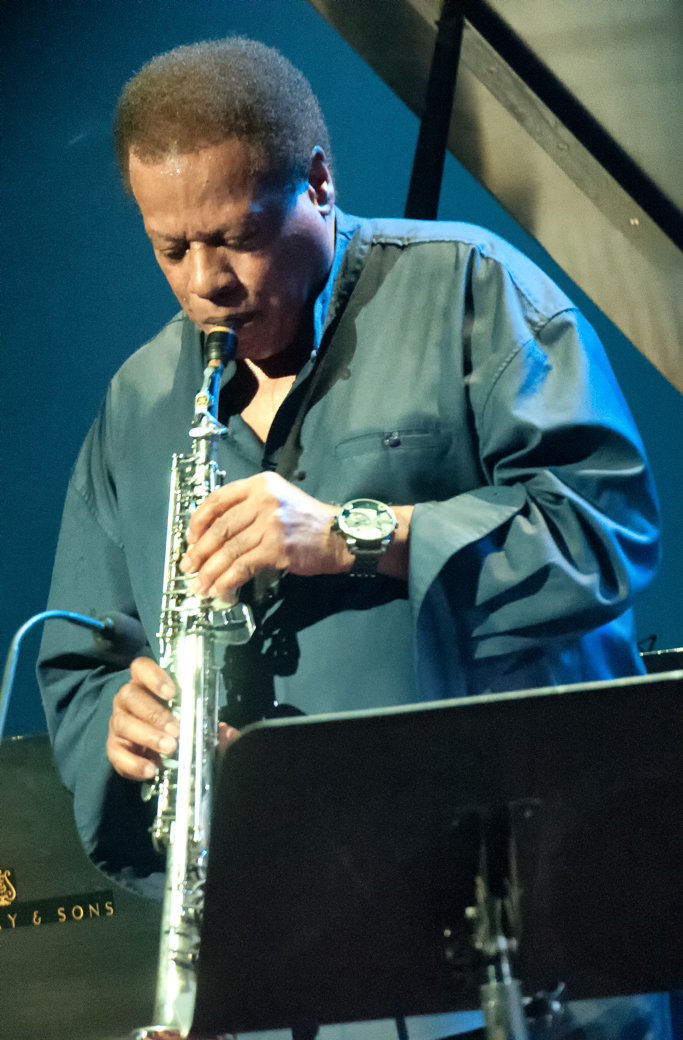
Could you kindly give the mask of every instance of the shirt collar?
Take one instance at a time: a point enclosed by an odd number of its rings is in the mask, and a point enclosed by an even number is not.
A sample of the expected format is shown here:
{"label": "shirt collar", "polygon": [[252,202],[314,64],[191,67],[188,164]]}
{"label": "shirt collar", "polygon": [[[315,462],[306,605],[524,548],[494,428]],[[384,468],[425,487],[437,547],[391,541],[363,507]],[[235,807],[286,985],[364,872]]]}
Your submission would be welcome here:
{"label": "shirt collar", "polygon": [[315,346],[312,355],[312,360],[317,356],[335,282],[340,269],[345,252],[358,224],[354,222],[335,206],[334,213],[335,245],[332,265],[325,285],[315,302],[314,307]]}

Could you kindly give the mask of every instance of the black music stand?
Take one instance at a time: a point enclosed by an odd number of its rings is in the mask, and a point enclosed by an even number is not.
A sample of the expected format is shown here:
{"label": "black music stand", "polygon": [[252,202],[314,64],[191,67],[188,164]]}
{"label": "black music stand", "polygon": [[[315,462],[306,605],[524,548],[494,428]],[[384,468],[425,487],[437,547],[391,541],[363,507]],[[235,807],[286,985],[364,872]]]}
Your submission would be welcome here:
{"label": "black music stand", "polygon": [[250,728],[226,753],[218,786],[211,841],[193,1034],[197,1036],[436,1013],[478,1007],[481,958],[472,943],[478,877],[487,872],[493,895],[504,897],[508,925],[520,938],[518,973],[529,993],[565,982],[569,999],[682,988],[683,982],[683,670],[666,675],[471,698],[396,709],[270,721]]}

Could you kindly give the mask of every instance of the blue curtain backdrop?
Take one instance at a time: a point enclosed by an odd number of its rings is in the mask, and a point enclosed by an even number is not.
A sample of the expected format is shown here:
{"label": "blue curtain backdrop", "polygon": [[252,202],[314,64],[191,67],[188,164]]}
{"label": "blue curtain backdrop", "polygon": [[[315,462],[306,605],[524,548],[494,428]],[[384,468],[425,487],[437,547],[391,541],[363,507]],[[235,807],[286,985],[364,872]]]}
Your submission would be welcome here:
{"label": "blue curtain backdrop", "polygon": [[[2,23],[2,278],[0,407],[2,499],[0,652],[4,655],[14,629],[45,606],[65,487],[78,449],[94,417],[111,376],[127,356],[160,328],[178,307],[154,261],[136,211],[118,183],[111,145],[112,115],[120,87],[150,56],[180,44],[231,34],[247,34],[279,48],[309,77],[330,124],[340,205],[362,215],[402,216],[419,122],[305,0],[0,0]],[[683,517],[679,449],[683,432],[683,399],[565,276],[536,242],[449,156],[446,167],[439,217],[480,223],[503,235],[543,267],[581,307],[602,338],[645,441],[658,484],[665,522],[664,564],[659,578],[640,599],[637,610],[639,638],[657,632],[659,647],[683,645]],[[26,639],[9,716],[7,733],[43,732],[45,726],[33,672],[39,633]]]}

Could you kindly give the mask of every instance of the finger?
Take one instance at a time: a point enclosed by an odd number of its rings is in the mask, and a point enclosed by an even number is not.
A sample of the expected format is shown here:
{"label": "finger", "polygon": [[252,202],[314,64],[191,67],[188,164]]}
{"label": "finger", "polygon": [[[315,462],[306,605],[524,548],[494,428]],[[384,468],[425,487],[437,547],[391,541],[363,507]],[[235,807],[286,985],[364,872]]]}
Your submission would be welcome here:
{"label": "finger", "polygon": [[120,712],[143,721],[156,731],[160,733],[164,732],[174,736],[178,735],[178,721],[168,706],[169,701],[160,699],[147,688],[135,682],[131,682],[123,686],[114,697],[113,704],[113,713]]}
{"label": "finger", "polygon": [[131,678],[134,684],[146,689],[154,695],[164,701],[170,701],[174,695],[175,689],[173,683],[165,671],[152,659],[145,657],[138,657],[131,663]]}
{"label": "finger", "polygon": [[189,523],[187,535],[187,541],[189,545],[194,545],[216,519],[220,515],[248,497],[257,476],[231,482],[214,491],[194,510]]}
{"label": "finger", "polygon": [[188,549],[180,564],[181,570],[186,573],[196,573],[213,554],[241,534],[255,522],[259,515],[259,500],[254,496],[236,504],[218,516],[204,532],[195,544]]}
{"label": "finger", "polygon": [[161,765],[161,760],[157,757],[135,745],[131,745],[111,734],[107,741],[106,749],[108,758],[116,772],[127,779],[140,781],[152,779]]}
{"label": "finger", "polygon": [[[109,724],[109,731],[112,737],[120,742],[125,742],[129,745],[137,745],[143,752],[147,751],[157,754],[169,755],[175,751],[177,746],[177,740],[175,735],[169,731],[171,727],[169,722],[162,728],[128,711],[126,707],[134,698],[123,693],[123,689],[115,700],[113,710]],[[143,703],[143,698],[137,698],[138,703]],[[173,721],[177,730],[177,720]]]}
{"label": "finger", "polygon": [[218,729],[218,738],[219,750],[222,752],[241,735],[240,731],[230,726],[223,722],[219,722]]}
{"label": "finger", "polygon": [[[236,588],[249,578],[240,578],[242,571],[240,560],[257,550],[262,540],[262,525],[253,524],[243,532],[224,544],[201,566],[191,587],[193,591],[200,595],[208,595],[210,590],[219,578],[226,578],[222,583],[224,590]],[[263,562],[263,567],[270,565]],[[247,577],[252,576],[252,571]]]}
{"label": "finger", "polygon": [[219,575],[204,594],[216,598],[226,598],[235,590],[239,589],[258,573],[266,569],[281,570],[286,569],[284,565],[271,559],[269,554],[261,551],[261,544],[254,549],[240,556],[226,571]]}

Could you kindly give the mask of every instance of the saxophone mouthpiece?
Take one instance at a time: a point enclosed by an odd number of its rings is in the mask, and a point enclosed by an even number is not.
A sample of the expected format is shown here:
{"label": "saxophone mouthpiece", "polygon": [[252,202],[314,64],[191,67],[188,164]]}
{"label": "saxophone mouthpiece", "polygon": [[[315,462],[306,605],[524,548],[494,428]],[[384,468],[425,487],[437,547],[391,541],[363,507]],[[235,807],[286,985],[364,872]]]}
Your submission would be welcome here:
{"label": "saxophone mouthpiece", "polygon": [[215,366],[220,365],[224,367],[235,357],[237,348],[237,335],[229,326],[214,326],[207,335],[205,345],[205,353],[207,364]]}

